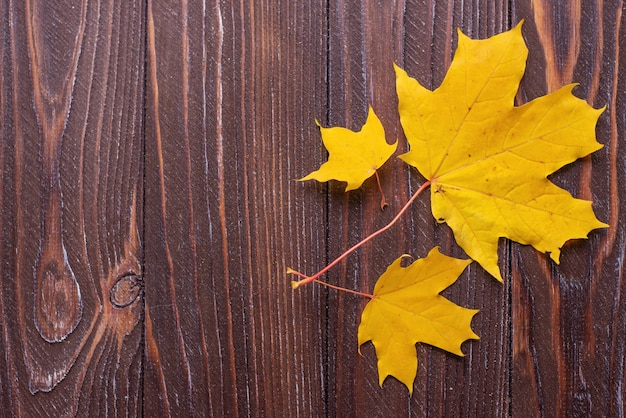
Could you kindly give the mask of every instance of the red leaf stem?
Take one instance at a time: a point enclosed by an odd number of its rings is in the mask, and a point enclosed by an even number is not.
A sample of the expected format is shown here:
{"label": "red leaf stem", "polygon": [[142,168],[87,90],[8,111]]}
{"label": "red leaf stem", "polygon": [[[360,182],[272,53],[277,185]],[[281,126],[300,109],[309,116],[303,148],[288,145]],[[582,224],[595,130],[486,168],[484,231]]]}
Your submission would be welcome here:
{"label": "red leaf stem", "polygon": [[350,254],[374,238],[391,228],[407,210],[409,207],[416,199],[431,183],[430,181],[426,181],[413,195],[390,222],[381,228],[369,235],[359,242],[347,250],[320,271],[311,276],[306,275],[290,268],[286,269],[288,274],[293,274],[302,278],[301,280],[291,282],[292,288],[296,289],[303,285],[314,281],[324,285],[335,289],[357,294],[371,298],[372,295],[351,290],[329,284],[320,280],[318,278],[338,264]]}

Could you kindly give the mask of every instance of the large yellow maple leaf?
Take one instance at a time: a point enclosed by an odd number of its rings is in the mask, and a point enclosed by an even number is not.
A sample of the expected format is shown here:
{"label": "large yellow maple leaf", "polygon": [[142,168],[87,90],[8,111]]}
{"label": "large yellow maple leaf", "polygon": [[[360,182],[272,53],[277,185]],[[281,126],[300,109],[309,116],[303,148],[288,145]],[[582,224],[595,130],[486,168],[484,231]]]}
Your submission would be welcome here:
{"label": "large yellow maple leaf", "polygon": [[372,340],[378,360],[379,382],[381,386],[387,376],[392,375],[405,385],[411,393],[418,366],[415,344],[421,342],[429,344],[458,355],[463,355],[460,344],[469,339],[479,339],[470,326],[472,318],[479,311],[460,307],[438,294],[454,283],[471,261],[444,256],[435,246],[426,258],[417,260],[407,267],[401,267],[402,256],[391,264],[375,285],[373,296],[364,309],[358,331],[358,346]]}
{"label": "large yellow maple leaf", "polygon": [[448,72],[440,87],[433,91],[428,90],[396,65],[396,76],[400,119],[411,150],[400,157],[431,182],[431,207],[435,219],[450,226],[459,245],[488,272],[501,281],[497,253],[499,237],[505,237],[523,244],[528,244],[542,252],[549,252],[552,259],[558,264],[561,246],[569,239],[586,237],[590,230],[609,226],[596,219],[590,202],[573,198],[569,193],[550,182],[547,176],[564,166],[603,147],[595,139],[595,125],[601,112],[572,95],[573,84],[518,107],[514,107],[514,98],[524,71],[528,51],[522,38],[521,23],[513,29],[485,40],[471,40],[459,31],[458,47]]}
{"label": "large yellow maple leaf", "polygon": [[347,182],[345,191],[353,190],[359,188],[365,180],[375,174],[377,169],[381,167],[395,151],[397,146],[397,141],[393,144],[388,144],[385,139],[385,132],[382,124],[370,106],[367,119],[360,131],[355,132],[342,127],[320,128],[323,142],[329,153],[329,160],[322,164],[319,169],[300,179],[301,181],[313,179],[324,182],[332,179]]}

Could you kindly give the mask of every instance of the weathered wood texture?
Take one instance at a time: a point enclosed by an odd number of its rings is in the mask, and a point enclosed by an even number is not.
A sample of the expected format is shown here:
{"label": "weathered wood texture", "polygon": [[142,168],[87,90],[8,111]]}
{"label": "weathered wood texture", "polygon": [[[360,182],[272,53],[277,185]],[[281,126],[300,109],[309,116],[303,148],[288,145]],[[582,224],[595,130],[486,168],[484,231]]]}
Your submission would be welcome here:
{"label": "weathered wood texture", "polygon": [[[623,293],[624,226],[625,102],[623,5],[619,0],[574,1],[332,0],[317,4],[303,1],[201,1],[175,0],[54,2],[1,0],[0,131],[0,415],[168,416],[624,416],[626,315]],[[393,377],[379,387],[373,346],[366,344],[358,355],[356,333],[365,299],[312,284],[292,292],[285,271],[288,266],[313,274],[349,246],[388,222],[424,179],[395,159],[379,173],[390,206],[382,212],[376,180],[368,180],[361,189],[345,194],[342,185],[294,182],[326,159],[315,122],[359,129],[371,104],[383,122],[389,143],[399,139],[399,152],[407,149],[399,123],[392,62],[396,62],[431,89],[440,84],[456,47],[458,27],[470,36],[483,38],[513,27],[521,18],[530,52],[527,71],[516,101],[521,104],[573,81],[580,83],[574,92],[597,107],[607,106],[596,128],[603,149],[551,177],[576,196],[592,200],[598,217],[612,226],[566,246],[559,267],[532,249],[502,240],[500,258],[505,283],[500,285],[475,264],[444,295],[460,305],[481,309],[472,326],[482,339],[465,343],[463,359],[424,345],[416,345],[419,367],[412,398]],[[369,292],[388,264],[403,252],[422,258],[434,244],[450,255],[463,256],[447,227],[434,224],[425,195],[393,229],[328,273],[328,282]]]}
{"label": "weathered wood texture", "polygon": [[139,235],[143,227],[143,140],[145,9],[141,1],[77,2],[72,6],[67,3],[29,0],[2,2],[0,111],[2,121],[0,144],[1,250],[0,327],[1,335],[0,414],[8,416],[89,416],[142,414],[142,301],[141,294],[142,258]]}
{"label": "weathered wood texture", "polygon": [[145,398],[154,400],[146,406],[148,415],[160,415],[168,411],[177,417],[193,413],[200,416],[313,415],[325,410],[326,349],[325,310],[319,289],[308,295],[293,293],[284,272],[288,261],[295,260],[311,270],[326,259],[326,198],[323,185],[309,192],[293,180],[307,169],[305,155],[323,158],[313,119],[324,112],[326,97],[325,8],[312,7],[303,2],[182,2],[148,2],[148,81],[146,163],[146,226],[145,244],[146,362]]}
{"label": "weathered wood texture", "polygon": [[[413,396],[409,398],[405,388],[396,379],[388,379],[383,388],[379,388],[374,351],[371,343],[363,347],[361,357],[356,350],[357,328],[365,301],[350,295],[329,292],[329,339],[332,345],[328,351],[330,366],[329,415],[384,416],[424,415],[447,416],[498,416],[508,413],[509,382],[506,358],[510,349],[506,290],[477,268],[472,267],[446,295],[455,302],[467,307],[487,307],[474,321],[474,328],[483,341],[466,343],[463,348],[468,357],[461,359],[430,347],[417,345],[419,372]],[[480,2],[462,7],[455,3],[431,2],[338,1],[329,8],[329,124],[358,128],[364,121],[368,103],[372,104],[384,124],[389,141],[400,140],[399,152],[407,150],[398,117],[393,62],[398,63],[432,89],[440,83],[450,62],[459,27],[472,36],[487,36],[507,29],[508,6],[502,2]],[[381,170],[382,186],[387,192],[390,205],[383,213],[380,209],[380,197],[374,180],[366,182],[362,190],[344,195],[341,185],[331,185],[329,200],[330,219],[335,221],[329,224],[329,257],[334,258],[346,248],[388,222],[424,180],[396,159]],[[419,199],[406,218],[386,234],[351,257],[345,267],[331,272],[327,280],[347,287],[371,291],[377,278],[395,258],[404,253],[423,258],[434,245],[439,245],[446,254],[462,256],[448,229],[435,224],[430,213],[428,197]],[[309,161],[309,170],[319,161]],[[464,382],[460,391],[458,382]]]}
{"label": "weathered wood texture", "polygon": [[612,226],[609,230],[591,232],[589,241],[577,241],[565,246],[559,267],[521,246],[513,246],[512,263],[513,360],[512,381],[512,409],[521,416],[625,416],[626,314],[624,271],[625,229],[624,199],[626,195],[624,172],[626,153],[623,148],[626,110],[625,48],[626,42],[622,1],[598,2],[518,1],[514,9],[514,20],[526,19],[525,36],[535,52],[530,54],[527,73],[520,92],[520,101],[526,101],[571,82],[581,83],[573,92],[586,99],[595,107],[608,106],[598,122],[597,139],[606,146],[588,158],[557,173],[553,179],[576,195],[593,201],[598,217]]}

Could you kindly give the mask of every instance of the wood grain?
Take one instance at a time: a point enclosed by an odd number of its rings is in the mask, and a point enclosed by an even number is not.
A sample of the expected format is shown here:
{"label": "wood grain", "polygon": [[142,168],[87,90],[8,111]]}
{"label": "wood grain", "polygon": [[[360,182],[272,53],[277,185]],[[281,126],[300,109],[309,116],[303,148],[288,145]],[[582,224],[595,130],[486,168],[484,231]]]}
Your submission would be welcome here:
{"label": "wood grain", "polygon": [[565,246],[559,267],[525,248],[514,247],[513,268],[513,357],[512,396],[513,410],[521,416],[624,416],[624,381],[625,309],[622,296],[624,289],[622,258],[624,254],[623,227],[623,172],[620,168],[624,155],[618,144],[624,133],[623,117],[624,109],[623,78],[618,77],[625,60],[620,51],[624,44],[623,5],[622,1],[567,2],[534,2],[518,1],[515,8],[514,19],[526,18],[524,34],[531,45],[536,45],[535,52],[530,54],[527,72],[520,91],[520,99],[524,102],[574,81],[581,84],[573,91],[595,107],[607,106],[598,123],[597,138],[605,147],[588,158],[562,170],[552,178],[576,196],[592,200],[598,217],[611,225],[610,229],[591,232],[589,240],[572,242]]}
{"label": "wood grain", "polygon": [[141,414],[141,256],[142,205],[143,67],[135,65],[143,59],[143,8],[140,2],[80,2],[69,7],[62,3],[29,0],[25,2],[3,2],[2,119],[2,253],[0,303],[2,310],[2,348],[4,363],[2,383],[3,414],[18,416],[55,416],[125,414]]}
{"label": "wood grain", "polygon": [[[448,298],[464,306],[483,309],[472,324],[482,341],[465,343],[463,349],[467,356],[461,359],[428,346],[418,345],[416,349],[419,363],[415,389],[412,398],[397,380],[389,378],[379,387],[373,345],[363,345],[361,357],[356,350],[356,333],[365,301],[350,295],[331,293],[329,309],[330,371],[330,411],[332,416],[476,416],[508,414],[508,373],[506,359],[510,350],[506,288],[492,280],[476,267],[471,267],[469,274],[445,294]],[[388,141],[399,140],[399,152],[406,152],[407,146],[398,120],[393,63],[397,63],[427,86],[433,88],[439,85],[451,60],[456,42],[456,28],[461,27],[468,35],[485,37],[508,28],[506,3],[488,2],[461,7],[458,2],[366,1],[331,1],[330,11],[329,80],[329,124],[359,128],[364,121],[368,103],[372,105],[384,124]],[[366,182],[362,189],[344,196],[341,185],[331,185],[329,197],[329,253],[332,259],[351,245],[388,222],[424,180],[400,161],[392,159],[381,171],[383,187],[390,205],[383,213],[379,206],[380,197],[375,181]],[[328,274],[328,280],[346,287],[371,291],[378,277],[395,258],[404,253],[422,258],[435,245],[440,245],[444,253],[462,257],[448,230],[433,223],[428,196],[418,199],[406,218],[382,237],[362,249],[339,269]],[[459,381],[464,382],[462,391],[457,389]]]}
{"label": "wood grain", "polygon": [[[533,417],[624,416],[626,321],[624,270],[624,136],[626,37],[622,0],[479,0],[471,2],[422,0],[233,1],[145,0],[22,1],[2,0],[0,4],[0,319],[0,416],[506,416]],[[390,377],[379,387],[373,345],[365,344],[358,355],[356,334],[365,299],[312,284],[292,292],[286,267],[313,274],[357,241],[387,223],[425,179],[394,158],[379,173],[389,206],[383,212],[375,179],[346,194],[341,183],[296,182],[327,159],[315,120],[326,126],[361,127],[371,104],[385,126],[388,142],[399,141],[399,153],[408,149],[397,116],[393,62],[431,89],[440,85],[457,45],[457,27],[473,38],[484,38],[512,27],[520,20],[530,52],[527,71],[515,102],[521,104],[573,81],[581,84],[573,91],[597,108],[606,106],[596,130],[603,149],[550,177],[577,197],[592,200],[598,217],[612,226],[563,247],[560,266],[530,248],[502,240],[499,257],[505,283],[500,285],[475,264],[444,295],[460,305],[481,310],[471,324],[482,339],[463,343],[464,358],[424,345],[416,345],[419,366],[412,398],[400,382]],[[394,228],[356,252],[324,277],[333,284],[370,292],[387,265],[403,252],[422,258],[436,244],[448,255],[464,257],[447,226],[434,223],[426,194]]]}
{"label": "wood grain", "polygon": [[305,171],[308,156],[323,156],[314,120],[325,113],[325,9],[298,2],[205,2],[148,2],[148,122],[146,165],[146,226],[145,280],[146,286],[146,369],[144,397],[158,401],[145,405],[147,415],[200,416],[313,416],[324,413],[326,394],[324,304],[320,290],[313,287],[293,294],[286,273],[287,262],[312,271],[325,261],[326,198],[323,187],[295,182]]}

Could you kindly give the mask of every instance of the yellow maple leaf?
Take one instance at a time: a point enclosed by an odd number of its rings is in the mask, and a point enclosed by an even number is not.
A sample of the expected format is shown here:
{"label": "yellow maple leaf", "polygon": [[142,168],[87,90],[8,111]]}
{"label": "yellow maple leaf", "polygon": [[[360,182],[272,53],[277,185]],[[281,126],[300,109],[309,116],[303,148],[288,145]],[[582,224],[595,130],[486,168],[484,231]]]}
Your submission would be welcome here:
{"label": "yellow maple leaf", "polygon": [[462,355],[461,344],[466,340],[479,338],[471,329],[471,320],[478,311],[461,307],[438,294],[455,282],[471,260],[463,260],[445,256],[435,246],[426,258],[417,260],[407,267],[401,267],[402,256],[393,262],[379,279],[374,288],[373,296],[364,309],[358,331],[358,346],[372,340],[378,360],[379,382],[381,386],[387,376],[392,375],[405,385],[411,393],[417,370],[417,358],[415,344],[421,342],[429,344],[458,355]]}
{"label": "yellow maple leaf", "polygon": [[426,89],[396,65],[397,90],[401,123],[411,149],[400,157],[431,182],[431,205],[434,218],[450,226],[459,245],[488,272],[502,282],[497,253],[499,237],[505,237],[547,253],[558,264],[561,246],[569,239],[586,237],[590,230],[609,226],[596,219],[590,202],[577,199],[548,180],[547,176],[566,165],[601,148],[595,139],[595,125],[603,109],[597,110],[571,94],[574,83],[519,107],[514,107],[514,98],[524,71],[528,51],[521,35],[521,23],[513,29],[485,40],[471,40],[459,31],[458,47],[448,72],[440,87],[433,91]]}
{"label": "yellow maple leaf", "polygon": [[318,181],[324,182],[332,179],[347,182],[345,192],[359,188],[365,180],[375,174],[376,170],[382,166],[396,150],[397,141],[392,145],[386,143],[384,129],[382,124],[370,106],[367,119],[361,130],[356,132],[340,127],[325,128],[320,126],[323,143],[329,153],[329,159],[317,170],[300,179],[301,181],[314,179]]}

